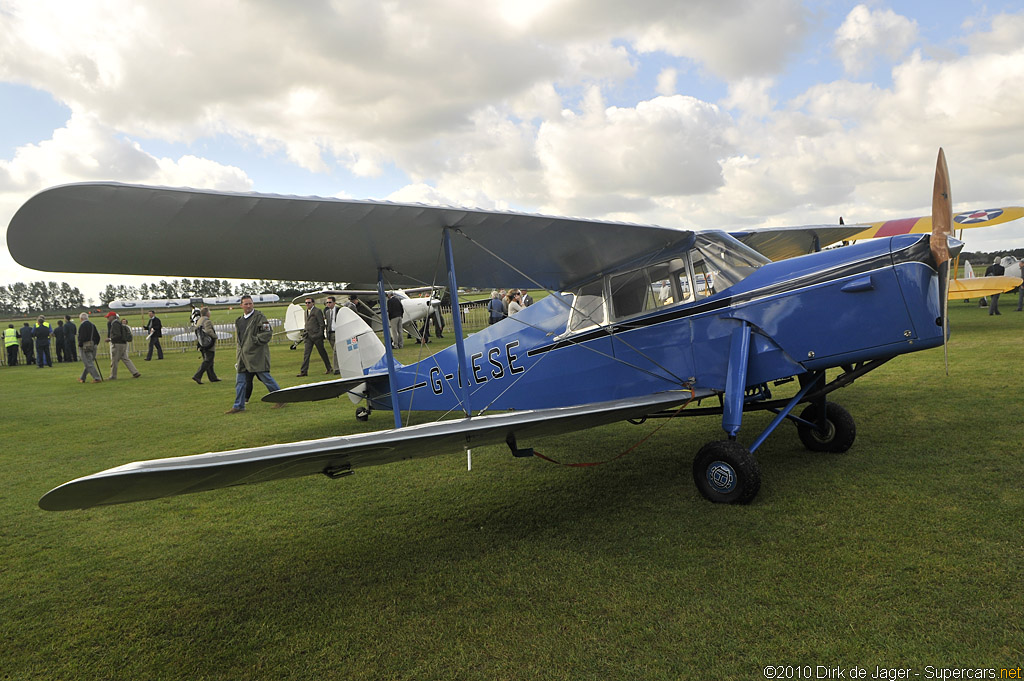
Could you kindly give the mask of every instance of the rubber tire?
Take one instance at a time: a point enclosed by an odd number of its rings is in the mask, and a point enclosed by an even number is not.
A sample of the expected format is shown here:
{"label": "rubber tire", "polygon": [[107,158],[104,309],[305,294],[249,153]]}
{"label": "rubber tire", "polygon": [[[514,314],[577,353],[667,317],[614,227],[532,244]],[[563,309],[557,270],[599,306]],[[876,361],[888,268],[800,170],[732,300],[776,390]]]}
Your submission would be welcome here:
{"label": "rubber tire", "polygon": [[358,406],[355,412],[355,418],[359,421],[368,421],[370,414],[370,410],[363,406]]}
{"label": "rubber tire", "polygon": [[[797,422],[798,435],[801,441],[808,450],[818,452],[842,453],[849,450],[856,438],[856,428],[854,420],[851,414],[839,404],[832,402],[825,402],[826,418],[829,428],[827,436],[822,436],[817,429]],[[812,404],[805,408],[801,413],[799,418],[811,422],[816,422],[817,416],[817,407]]]}
{"label": "rubber tire", "polygon": [[705,498],[714,503],[737,504],[748,504],[755,498],[760,488],[761,480],[760,466],[751,453],[742,445],[734,441],[712,441],[700,449],[694,459],[693,466],[693,477],[698,490]]}

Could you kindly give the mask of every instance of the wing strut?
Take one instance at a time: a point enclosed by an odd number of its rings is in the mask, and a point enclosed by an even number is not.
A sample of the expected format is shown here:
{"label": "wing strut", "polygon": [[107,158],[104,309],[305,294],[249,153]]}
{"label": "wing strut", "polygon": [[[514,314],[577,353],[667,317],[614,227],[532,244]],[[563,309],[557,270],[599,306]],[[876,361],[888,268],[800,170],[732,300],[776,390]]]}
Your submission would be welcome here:
{"label": "wing strut", "polygon": [[448,284],[451,297],[453,313],[453,322],[458,360],[458,370],[459,378],[458,382],[462,396],[463,410],[467,417],[471,417],[471,411],[469,399],[468,378],[466,355],[458,296],[458,290],[454,266],[454,260],[449,226],[443,229],[443,239],[448,277]]}
{"label": "wing strut", "polygon": [[390,396],[396,429],[402,427],[402,420],[397,395],[397,388],[398,384],[392,342],[390,335],[390,325],[387,310],[387,303],[385,291],[383,268],[378,268],[378,279],[377,290],[379,302],[386,359],[388,369],[389,381],[391,387]]}

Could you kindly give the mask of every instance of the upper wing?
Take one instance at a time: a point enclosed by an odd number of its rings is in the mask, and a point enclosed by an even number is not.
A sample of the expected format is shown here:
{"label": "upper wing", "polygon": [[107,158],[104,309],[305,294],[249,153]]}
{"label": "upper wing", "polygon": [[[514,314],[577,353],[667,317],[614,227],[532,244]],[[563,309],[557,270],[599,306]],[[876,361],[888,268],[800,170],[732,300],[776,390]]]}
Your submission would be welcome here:
{"label": "upper wing", "polygon": [[852,239],[853,235],[863,231],[864,225],[809,225],[797,227],[777,227],[728,232],[730,235],[774,261],[808,254],[840,241]]}
{"label": "upper wing", "polygon": [[38,503],[43,510],[66,510],[152,499],[225,487],[321,473],[332,475],[354,468],[460,451],[470,447],[505,443],[510,439],[564,433],[644,415],[674,405],[685,403],[691,396],[689,391],[665,393],[573,407],[512,412],[488,416],[431,423],[384,431],[212,453],[131,463],[65,483],[44,495]]}
{"label": "upper wing", "polygon": [[29,199],[16,213],[7,231],[8,248],[17,262],[34,269],[132,274],[331,281],[342,275],[349,281],[376,284],[379,269],[384,269],[389,286],[427,285],[447,281],[441,244],[443,228],[453,228],[452,246],[460,283],[466,286],[565,289],[584,279],[652,253],[687,245],[693,237],[692,232],[653,226],[454,208],[305,197],[231,193],[99,183],[84,183],[50,188]]}
{"label": "upper wing", "polygon": [[[932,229],[932,223],[931,216],[883,221],[860,225],[862,230],[848,239],[857,240],[898,235],[912,233],[930,233]],[[1005,207],[1001,208],[968,211],[956,214],[953,219],[953,229],[988,227],[1012,221],[1024,217],[1024,207]]]}
{"label": "upper wing", "polygon": [[[931,216],[868,223],[835,225],[814,225],[790,227],[773,227],[730,232],[730,235],[774,261],[811,253],[841,241],[851,241],[913,233],[931,233]],[[954,229],[988,227],[1012,221],[1024,217],[1024,208],[1017,207],[1000,208],[962,212],[953,217]]]}

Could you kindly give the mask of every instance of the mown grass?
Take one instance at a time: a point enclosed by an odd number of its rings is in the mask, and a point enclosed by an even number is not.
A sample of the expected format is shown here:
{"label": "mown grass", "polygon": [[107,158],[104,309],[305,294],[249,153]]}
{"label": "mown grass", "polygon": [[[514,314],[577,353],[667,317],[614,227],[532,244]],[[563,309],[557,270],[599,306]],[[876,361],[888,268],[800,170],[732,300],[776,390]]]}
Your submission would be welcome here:
{"label": "mown grass", "polygon": [[[674,419],[633,454],[601,467],[577,469],[512,458],[504,448],[478,448],[470,473],[462,453],[368,469],[340,481],[315,477],[71,513],[45,513],[35,503],[57,483],[130,461],[323,436],[391,425],[385,412],[359,425],[347,400],[276,409],[255,400],[243,415],[224,416],[233,399],[233,352],[224,350],[216,363],[225,383],[197,386],[188,379],[200,361],[194,353],[170,353],[163,362],[138,362],[144,377],[94,385],[75,383],[81,365],[0,369],[3,435],[0,462],[0,679],[758,679],[767,664],[902,666],[1016,667],[1021,661],[1022,534],[1022,401],[1020,389],[1024,312],[991,317],[972,305],[953,304],[952,376],[943,376],[941,349],[899,358],[835,395],[857,418],[858,440],[845,456],[803,451],[791,427],[781,427],[758,452],[764,478],[761,494],[749,507],[722,507],[701,500],[690,478],[691,457],[704,442],[722,437],[716,418]],[[566,462],[609,458],[662,424],[622,424],[526,444]],[[293,385],[301,356],[283,344],[273,348],[273,373],[283,385]],[[748,415],[743,434],[748,442],[769,420],[765,414]]]}

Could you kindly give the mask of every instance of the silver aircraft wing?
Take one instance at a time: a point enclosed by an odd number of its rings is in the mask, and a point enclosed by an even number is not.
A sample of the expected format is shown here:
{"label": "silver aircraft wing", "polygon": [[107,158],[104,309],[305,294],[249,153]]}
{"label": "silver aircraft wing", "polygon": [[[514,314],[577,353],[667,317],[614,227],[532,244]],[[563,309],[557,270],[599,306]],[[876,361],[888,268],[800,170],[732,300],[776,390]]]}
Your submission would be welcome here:
{"label": "silver aircraft wing", "polygon": [[520,441],[524,438],[565,433],[636,417],[686,402],[692,397],[690,391],[672,391],[645,396],[570,407],[522,411],[409,426],[399,429],[203,454],[130,463],[68,482],[50,491],[40,499],[39,506],[46,511],[67,510],[153,499],[226,487],[323,473],[333,477],[352,469],[408,459],[460,452],[467,448]]}
{"label": "silver aircraft wing", "polygon": [[829,224],[786,227],[773,227],[727,232],[733,237],[774,261],[780,260],[816,252],[828,246],[850,238],[864,231],[866,225],[833,225]]}
{"label": "silver aircraft wing", "polygon": [[82,183],[55,187],[36,194],[17,210],[7,230],[10,254],[24,266],[47,271],[236,278],[331,281],[342,275],[351,282],[376,284],[381,268],[390,287],[425,285],[447,281],[442,241],[443,230],[449,227],[459,283],[466,286],[566,289],[585,279],[642,258],[671,251],[673,256],[692,242],[693,232],[656,226],[460,208],[309,197],[233,193],[101,183]]}

